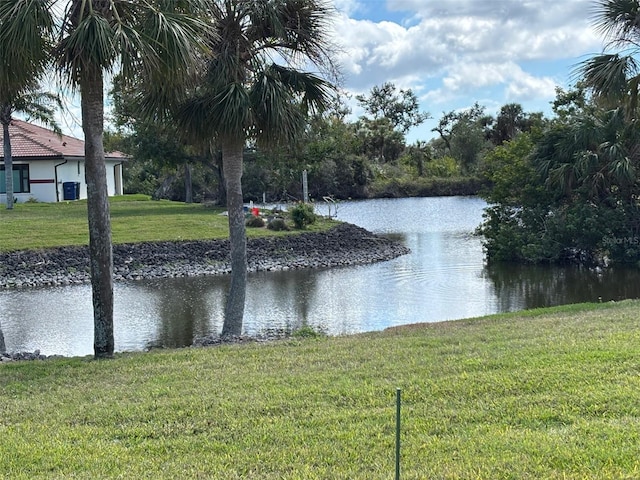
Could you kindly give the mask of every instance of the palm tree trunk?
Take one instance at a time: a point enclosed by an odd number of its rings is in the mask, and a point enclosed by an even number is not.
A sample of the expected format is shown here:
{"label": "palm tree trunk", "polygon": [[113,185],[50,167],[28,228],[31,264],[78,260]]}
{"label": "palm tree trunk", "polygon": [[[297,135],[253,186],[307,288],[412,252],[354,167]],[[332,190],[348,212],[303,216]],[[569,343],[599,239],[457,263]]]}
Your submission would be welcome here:
{"label": "palm tree trunk", "polygon": [[218,198],[217,200],[219,205],[227,205],[226,192],[226,188],[224,179],[224,175],[222,169],[222,154],[221,150],[217,150],[214,156],[214,169],[217,176],[218,184],[218,190],[217,194]]}
{"label": "palm tree trunk", "polygon": [[83,129],[85,137],[85,179],[87,186],[87,202],[89,233],[89,242],[94,319],[94,358],[109,358],[113,356],[114,348],[113,317],[113,260],[111,230],[103,140],[103,74],[99,68],[84,70],[80,84]]}
{"label": "palm tree trunk", "polygon": [[231,254],[231,283],[225,309],[225,317],[221,336],[239,336],[242,332],[243,319],[246,293],[247,265],[245,222],[243,207],[243,199],[241,183],[244,141],[240,140],[224,140],[222,147],[223,169],[226,188]]}
{"label": "palm tree trunk", "polygon": [[3,128],[4,141],[3,152],[5,168],[6,201],[6,209],[13,209],[13,200],[14,192],[13,177],[12,156],[9,132],[9,122],[2,122]]}

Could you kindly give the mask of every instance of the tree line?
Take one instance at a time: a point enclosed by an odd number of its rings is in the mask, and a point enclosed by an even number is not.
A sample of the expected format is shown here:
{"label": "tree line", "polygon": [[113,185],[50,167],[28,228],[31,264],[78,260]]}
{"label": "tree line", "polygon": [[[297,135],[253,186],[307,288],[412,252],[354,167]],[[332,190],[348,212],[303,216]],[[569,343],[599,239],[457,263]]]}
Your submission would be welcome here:
{"label": "tree line", "polygon": [[636,1],[603,0],[596,3],[596,25],[608,41],[607,51],[577,65],[575,73],[579,80],[574,88],[567,91],[559,90],[553,105],[555,117],[538,129],[522,135],[492,152],[486,159],[488,177],[492,186],[483,195],[491,203],[480,231],[484,236],[489,261],[513,261],[527,263],[551,263],[574,262],[589,266],[603,266],[620,263],[638,265],[640,261],[640,127],[637,120],[640,73],[636,59],[639,52],[637,41],[640,30],[640,4]]}
{"label": "tree line", "polygon": [[[365,113],[356,120],[351,120],[347,94],[336,93],[326,110],[307,117],[306,125],[290,143],[264,149],[255,144],[247,144],[244,149],[243,192],[245,201],[283,201],[302,200],[302,170],[308,171],[310,199],[319,201],[326,196],[338,199],[462,194],[476,194],[485,182],[484,159],[488,152],[522,132],[527,132],[545,120],[541,112],[528,113],[517,103],[505,104],[494,117],[478,104],[464,110],[444,112],[433,131],[435,139],[407,143],[407,132],[432,117],[419,109],[418,99],[411,89],[399,89],[391,81],[373,87],[367,95],[356,96],[356,100]],[[133,159],[127,164],[125,187],[129,193],[145,193],[155,197],[189,202],[201,201],[225,204],[225,195],[219,147],[213,144],[202,149],[178,135],[177,126],[143,121],[130,107],[130,96],[116,83],[113,91],[114,103],[113,117],[116,128],[106,134],[110,148],[127,152]]]}

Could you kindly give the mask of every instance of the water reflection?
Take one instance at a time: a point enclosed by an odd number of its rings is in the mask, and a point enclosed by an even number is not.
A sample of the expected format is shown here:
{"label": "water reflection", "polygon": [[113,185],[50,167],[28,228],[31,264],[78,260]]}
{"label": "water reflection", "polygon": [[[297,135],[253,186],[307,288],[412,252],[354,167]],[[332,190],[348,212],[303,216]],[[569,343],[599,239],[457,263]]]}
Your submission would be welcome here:
{"label": "water reflection", "polygon": [[[194,281],[190,282],[180,279],[169,279],[129,283],[126,287],[134,295],[139,295],[155,297],[153,304],[155,309],[154,313],[157,317],[155,338],[148,342],[148,346],[179,347],[192,343],[193,339],[208,334],[217,312],[221,311],[224,306],[224,299],[228,280],[224,277],[211,288],[206,288],[206,283]],[[173,319],[180,319],[179,323]]]}
{"label": "water reflection", "polygon": [[[260,272],[250,276],[249,283],[253,287],[249,294],[248,302],[248,310],[257,321],[253,323],[253,328],[249,327],[248,332],[253,335],[266,335],[270,333],[287,333],[304,326],[309,326],[313,301],[317,293],[317,284],[320,271],[303,270],[292,274],[289,272]],[[282,320],[278,322],[259,320],[262,319],[272,319],[276,316]],[[326,328],[322,324],[316,324],[317,328]]]}
{"label": "water reflection", "polygon": [[[389,199],[341,203],[338,207],[338,218],[376,232],[400,239],[410,248],[412,253],[387,262],[355,267],[250,274],[248,280],[244,334],[253,335],[290,331],[306,325],[337,335],[384,329],[390,326],[479,316],[492,313],[568,303],[640,297],[640,275],[637,269],[620,269],[598,272],[572,267],[502,265],[485,267],[480,238],[472,234],[482,219],[484,202],[478,198],[443,197],[439,198]],[[181,278],[117,283],[115,289],[114,320],[116,351],[140,350],[153,346],[177,347],[191,345],[196,338],[221,332],[228,277]],[[45,355],[91,355],[93,346],[93,326],[90,285],[50,288],[0,291],[0,317],[7,351],[32,351],[38,349]]]}
{"label": "water reflection", "polygon": [[597,270],[574,266],[531,266],[504,264],[487,266],[484,273],[492,282],[500,311],[510,311],[559,305],[569,303],[612,301],[640,297],[639,273],[637,269],[626,267],[621,267],[604,270]]}
{"label": "water reflection", "polygon": [[92,353],[93,339],[93,324],[90,286],[83,285],[76,287],[44,288],[0,291],[0,316],[3,322],[3,329],[7,352],[40,350],[45,355],[57,354],[64,355],[84,355]]}
{"label": "water reflection", "polygon": [[1,321],[0,323],[0,353],[5,353],[6,351],[6,346],[3,333],[2,330]]}

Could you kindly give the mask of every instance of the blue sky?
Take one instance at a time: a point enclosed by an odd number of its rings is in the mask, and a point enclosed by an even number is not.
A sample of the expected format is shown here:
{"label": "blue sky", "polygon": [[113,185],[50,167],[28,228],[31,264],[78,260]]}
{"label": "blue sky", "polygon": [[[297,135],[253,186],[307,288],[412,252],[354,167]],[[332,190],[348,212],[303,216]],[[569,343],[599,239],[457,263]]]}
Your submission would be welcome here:
{"label": "blue sky", "polygon": [[[526,111],[540,111],[549,114],[556,87],[568,88],[573,82],[572,71],[579,62],[603,50],[603,40],[592,27],[594,0],[333,0],[337,10],[335,41],[343,48],[340,57],[346,91],[353,95],[367,93],[375,85],[390,81],[400,88],[410,88],[420,99],[421,109],[430,113],[433,119],[412,130],[407,137],[410,142],[432,138],[431,130],[443,112],[468,108],[476,101],[485,106],[487,113],[496,114],[502,105],[514,102],[522,104]],[[354,118],[362,113],[356,103],[351,101]]]}
{"label": "blue sky", "polygon": [[[485,106],[487,113],[495,115],[503,104],[517,102],[528,112],[540,111],[549,114],[556,86],[567,88],[573,83],[571,73],[578,62],[603,50],[603,41],[592,27],[594,0],[332,0],[336,8],[333,37],[341,52],[338,59],[344,76],[344,90],[352,96],[351,105],[353,120],[363,113],[354,100],[355,95],[368,93],[373,86],[392,81],[398,88],[411,89],[419,98],[422,110],[430,113],[433,118],[408,133],[407,141],[428,140],[434,136],[432,129],[444,112],[468,108],[476,101]],[[82,138],[78,104],[74,101],[60,121],[63,132]]]}

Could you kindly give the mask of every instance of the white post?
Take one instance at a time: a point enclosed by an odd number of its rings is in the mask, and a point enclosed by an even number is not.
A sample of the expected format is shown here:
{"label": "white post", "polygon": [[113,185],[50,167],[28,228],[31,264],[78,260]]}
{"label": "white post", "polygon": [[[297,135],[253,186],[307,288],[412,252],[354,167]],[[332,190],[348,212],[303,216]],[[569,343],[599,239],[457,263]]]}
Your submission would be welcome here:
{"label": "white post", "polygon": [[303,170],[303,202],[306,203],[308,202],[308,197],[309,199],[308,192],[308,188],[307,169]]}

